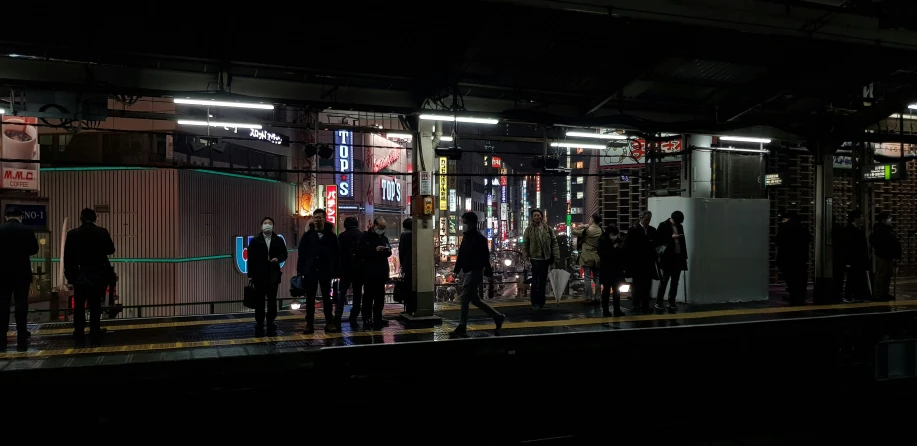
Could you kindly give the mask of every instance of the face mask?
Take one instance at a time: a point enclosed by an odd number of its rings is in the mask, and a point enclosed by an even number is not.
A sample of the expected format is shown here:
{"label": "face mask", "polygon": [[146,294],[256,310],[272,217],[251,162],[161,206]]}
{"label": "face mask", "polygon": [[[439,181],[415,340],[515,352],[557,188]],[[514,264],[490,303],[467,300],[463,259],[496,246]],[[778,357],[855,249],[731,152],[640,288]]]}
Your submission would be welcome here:
{"label": "face mask", "polygon": [[273,228],[273,225],[269,224],[263,224],[262,227],[262,231],[266,233],[269,232],[271,232]]}
{"label": "face mask", "polygon": [[385,229],[376,228],[375,232],[379,235],[383,235],[385,233]]}

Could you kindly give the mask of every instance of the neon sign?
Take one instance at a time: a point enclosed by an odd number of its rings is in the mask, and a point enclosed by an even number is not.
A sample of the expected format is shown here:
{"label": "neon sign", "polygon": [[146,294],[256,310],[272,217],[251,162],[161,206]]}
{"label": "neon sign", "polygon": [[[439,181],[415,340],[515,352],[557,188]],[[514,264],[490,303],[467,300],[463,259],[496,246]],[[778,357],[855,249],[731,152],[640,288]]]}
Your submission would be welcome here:
{"label": "neon sign", "polygon": [[394,178],[391,179],[381,178],[380,182],[381,194],[382,201],[401,203],[401,184]]}
{"label": "neon sign", "polygon": [[494,168],[501,168],[502,166],[502,162],[501,158],[497,157],[493,157],[491,161],[491,167]]}
{"label": "neon sign", "polygon": [[337,203],[338,195],[337,187],[329,184],[326,188],[326,220],[336,228]]}
{"label": "neon sign", "polygon": [[[248,247],[255,236],[246,236],[248,237],[236,236],[234,243],[235,248],[234,251],[234,262],[237,272],[243,274],[247,274],[248,272],[247,264],[249,255],[248,254]],[[274,234],[278,237],[286,243],[284,236],[279,234]],[[280,267],[283,268],[285,262],[280,263]]]}
{"label": "neon sign", "polygon": [[378,172],[394,163],[400,156],[401,152],[397,149],[392,149],[385,157],[378,159],[374,160],[373,167],[373,172]]}
{"label": "neon sign", "polygon": [[339,130],[334,132],[335,160],[336,170],[339,172],[336,179],[336,183],[339,196],[343,198],[353,198],[352,184],[353,162],[353,135],[352,131],[344,130]]}
{"label": "neon sign", "polygon": [[448,180],[446,176],[448,170],[447,157],[439,157],[439,171],[440,175],[439,180],[439,207],[441,211],[446,211],[448,207],[447,198],[448,200]]}
{"label": "neon sign", "polygon": [[283,136],[275,133],[264,130],[258,129],[250,129],[249,137],[254,139],[266,141],[273,144],[282,145],[286,145]]}

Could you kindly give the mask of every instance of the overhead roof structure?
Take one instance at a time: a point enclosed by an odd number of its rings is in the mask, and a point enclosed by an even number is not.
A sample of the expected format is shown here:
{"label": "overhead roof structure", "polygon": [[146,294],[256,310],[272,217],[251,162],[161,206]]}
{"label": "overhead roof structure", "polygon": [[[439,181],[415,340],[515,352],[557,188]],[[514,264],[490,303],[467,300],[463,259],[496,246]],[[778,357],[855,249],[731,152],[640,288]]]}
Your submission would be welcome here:
{"label": "overhead roof structure", "polygon": [[583,127],[639,128],[646,131],[707,132],[764,126],[804,138],[830,131],[862,132],[863,128],[917,103],[917,34],[912,21],[901,20],[915,10],[909,1],[682,0],[496,1],[440,2],[422,7],[384,3],[372,6],[324,4],[286,13],[282,9],[250,14],[229,9],[184,16],[172,9],[150,10],[142,16],[84,9],[76,17],[52,11],[43,21],[41,33],[30,26],[13,24],[0,37],[0,85],[22,89],[47,89],[105,95],[180,96],[221,90],[283,105],[403,113],[456,104],[470,111],[497,115],[508,121]]}

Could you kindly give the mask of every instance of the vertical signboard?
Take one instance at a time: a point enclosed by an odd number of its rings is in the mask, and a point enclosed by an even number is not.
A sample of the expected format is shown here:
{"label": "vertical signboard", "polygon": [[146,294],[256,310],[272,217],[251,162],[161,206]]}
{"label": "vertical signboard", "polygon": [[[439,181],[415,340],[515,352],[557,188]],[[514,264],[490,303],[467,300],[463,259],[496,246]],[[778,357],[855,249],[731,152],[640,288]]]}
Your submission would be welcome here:
{"label": "vertical signboard", "polygon": [[336,181],[338,198],[353,198],[353,183],[352,179],[353,167],[353,135],[352,131],[344,130],[339,130],[334,132],[335,160],[335,169],[338,171]]}
{"label": "vertical signboard", "polygon": [[448,225],[448,232],[451,236],[451,234],[456,234],[457,230],[457,218],[455,214],[449,216]]}
{"label": "vertical signboard", "polygon": [[326,220],[333,225],[333,226],[337,231],[336,221],[337,213],[338,187],[333,185],[328,185],[325,189]]}
{"label": "vertical signboard", "polygon": [[536,209],[541,209],[541,178],[540,174],[536,174]]}
{"label": "vertical signboard", "polygon": [[0,186],[5,189],[11,189],[33,191],[39,191],[39,163],[33,161],[40,160],[40,151],[38,143],[37,118],[31,117],[3,116],[2,123],[2,131],[0,135],[0,158],[10,160],[10,161],[0,163],[0,175],[2,179]]}
{"label": "vertical signboard", "polygon": [[444,217],[440,217],[439,222],[440,226],[439,227],[439,232],[440,236],[445,236],[446,234],[447,227],[446,218]]}
{"label": "vertical signboard", "polygon": [[439,181],[439,207],[441,211],[446,211],[448,206],[447,200],[448,198],[448,182],[446,176],[448,168],[447,169],[448,163],[446,157],[439,157],[440,174]]}
{"label": "vertical signboard", "polygon": [[449,212],[457,212],[457,201],[456,190],[454,189],[449,189],[449,200],[448,202]]}

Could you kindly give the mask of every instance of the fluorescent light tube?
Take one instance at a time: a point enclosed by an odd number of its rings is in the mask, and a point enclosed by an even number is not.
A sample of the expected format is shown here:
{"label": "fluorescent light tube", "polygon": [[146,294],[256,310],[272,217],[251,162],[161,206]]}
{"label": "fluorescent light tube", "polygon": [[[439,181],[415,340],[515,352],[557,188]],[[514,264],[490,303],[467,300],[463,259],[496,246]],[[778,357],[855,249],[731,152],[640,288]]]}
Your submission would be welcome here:
{"label": "fluorescent light tube", "polygon": [[565,136],[572,137],[594,138],[598,139],[619,140],[627,139],[627,136],[623,135],[615,134],[603,134],[587,132],[577,131],[568,131]]}
{"label": "fluorescent light tube", "polygon": [[273,110],[274,106],[271,104],[234,102],[227,101],[205,100],[181,98],[174,98],[174,104],[210,106],[211,107],[222,107],[245,108],[252,109]]}
{"label": "fluorescent light tube", "polygon": [[605,145],[584,143],[576,142],[555,142],[550,144],[552,147],[571,148],[596,149],[605,149],[606,147]]}
{"label": "fluorescent light tube", "polygon": [[179,120],[176,122],[180,125],[203,126],[235,128],[254,129],[262,129],[261,124],[241,123],[211,121],[183,120]]}
{"label": "fluorescent light tube", "polygon": [[771,139],[763,138],[744,137],[738,136],[720,136],[720,139],[724,141],[750,142],[755,143],[762,143],[766,144],[771,142]]}
{"label": "fluorescent light tube", "polygon": [[447,142],[451,142],[454,140],[452,136],[441,136],[440,139],[440,141]]}
{"label": "fluorescent light tube", "polygon": [[412,134],[404,133],[387,133],[386,136],[388,138],[409,139],[412,139]]}
{"label": "fluorescent light tube", "polygon": [[766,154],[770,152],[768,150],[758,149],[751,149],[733,148],[714,148],[714,150],[721,151],[740,152],[751,153],[755,153]]}
{"label": "fluorescent light tube", "polygon": [[483,118],[469,117],[435,114],[423,114],[418,117],[423,120],[449,121],[466,123],[489,124],[498,124],[500,120],[489,118]]}
{"label": "fluorescent light tube", "polygon": [[912,104],[907,107],[910,109],[917,109],[917,104]]}

